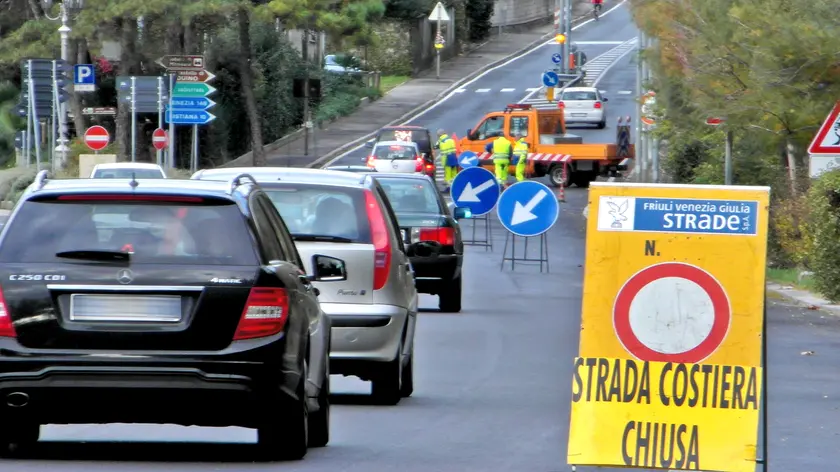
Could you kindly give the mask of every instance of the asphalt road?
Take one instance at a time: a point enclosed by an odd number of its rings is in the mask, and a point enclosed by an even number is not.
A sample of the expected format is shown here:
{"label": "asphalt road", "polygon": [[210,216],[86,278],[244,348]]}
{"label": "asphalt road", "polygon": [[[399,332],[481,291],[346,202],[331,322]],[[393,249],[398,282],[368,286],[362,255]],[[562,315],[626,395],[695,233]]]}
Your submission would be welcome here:
{"label": "asphalt road", "polygon": [[[353,378],[333,378],[332,442],[327,448],[311,450],[304,462],[281,464],[252,463],[254,431],[234,428],[217,429],[135,425],[81,426],[46,426],[43,442],[30,460],[0,462],[0,470],[19,472],[83,472],[287,470],[321,472],[472,472],[545,472],[568,471],[565,458],[569,412],[572,358],[577,354],[584,246],[584,221],[581,212],[586,203],[586,190],[570,188],[558,223],[548,234],[551,274],[540,274],[537,268],[518,265],[515,271],[500,269],[504,233],[496,221],[493,232],[494,250],[470,247],[465,258],[464,311],[456,316],[435,312],[436,298],[424,296],[416,337],[416,389],[413,397],[392,408],[368,405],[369,385]],[[836,472],[836,446],[840,428],[840,318],[771,301],[769,312],[769,339],[770,463],[773,470]],[[616,65],[600,85],[605,90],[631,90],[635,79],[629,59]],[[623,30],[620,14],[612,14],[595,25],[603,39]],[[214,405],[218,408],[236,408],[236,405]]]}
{"label": "asphalt road", "polygon": [[[474,82],[465,85],[452,97],[407,123],[426,127],[434,134],[439,128],[463,137],[467,129],[476,127],[487,112],[502,110],[507,104],[516,103],[532,95],[531,91],[541,86],[541,76],[544,71],[554,67],[550,57],[559,50],[559,45],[549,42],[505,66],[489,72]],[[619,116],[635,115],[634,95],[627,94],[635,89],[635,68],[633,54],[629,54],[609,70],[598,86],[608,96],[608,126],[602,131],[589,126],[569,128],[569,132],[583,136],[585,142],[614,142],[616,138],[615,123]],[[572,34],[572,39],[587,56],[591,60],[624,42],[637,36],[638,32],[626,7],[622,6],[601,17],[599,21],[592,21],[577,28]],[[363,147],[353,150],[335,161],[330,165],[358,165],[365,161],[367,149]],[[607,80],[614,75],[618,80]]]}

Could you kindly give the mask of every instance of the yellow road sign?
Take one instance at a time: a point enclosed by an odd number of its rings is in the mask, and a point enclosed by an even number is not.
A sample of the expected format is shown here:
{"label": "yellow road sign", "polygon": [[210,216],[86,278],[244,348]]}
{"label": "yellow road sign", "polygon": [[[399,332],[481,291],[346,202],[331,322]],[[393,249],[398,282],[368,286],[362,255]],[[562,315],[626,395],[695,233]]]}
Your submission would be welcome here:
{"label": "yellow road sign", "polygon": [[[731,471],[754,471],[761,383],[761,357],[769,188],[638,184],[594,183],[590,188],[580,354],[586,368],[576,367],[573,394],[579,383],[599,394],[622,392],[608,401],[587,396],[573,401],[568,458],[570,464]],[[637,369],[636,385],[643,383],[641,372],[648,372],[649,400],[641,401],[641,393],[628,393],[631,364]],[[702,396],[702,404],[675,401],[687,391]],[[670,446],[683,453],[683,463],[674,458],[665,466]],[[700,453],[690,457],[692,440]],[[595,362],[596,368],[590,371],[587,362]],[[654,448],[665,448],[648,456]]]}

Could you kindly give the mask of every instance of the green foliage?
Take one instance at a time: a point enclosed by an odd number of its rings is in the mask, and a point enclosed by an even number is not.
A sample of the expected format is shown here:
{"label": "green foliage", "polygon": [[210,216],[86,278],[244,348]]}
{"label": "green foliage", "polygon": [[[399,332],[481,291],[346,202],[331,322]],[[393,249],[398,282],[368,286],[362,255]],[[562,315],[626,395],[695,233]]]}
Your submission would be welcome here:
{"label": "green foliage", "polygon": [[382,92],[364,86],[360,79],[347,74],[327,74],[322,83],[322,91],[324,98],[318,108],[315,116],[316,122],[321,123],[351,114],[360,106],[360,100],[364,98],[375,99],[380,97]]}
{"label": "green foliage", "polygon": [[377,25],[378,39],[377,44],[367,49],[367,69],[373,71],[379,71],[384,74],[397,75],[411,75],[412,69],[412,63],[410,38],[403,25],[392,23]]}
{"label": "green foliage", "polygon": [[385,15],[387,18],[400,21],[412,21],[429,15],[437,1],[433,0],[386,0],[385,3],[386,8]]}
{"label": "green foliage", "polygon": [[23,23],[20,27],[4,37],[0,37],[0,72],[0,79],[13,79],[12,71],[19,71],[19,61],[25,58],[54,57],[59,50],[59,36],[56,32],[57,28],[56,22],[45,20],[33,20]]}
{"label": "green foliage", "polygon": [[492,30],[491,18],[494,13],[495,0],[466,0],[465,10],[469,25],[468,36],[470,41],[476,42],[488,38]]}
{"label": "green foliage", "polygon": [[840,302],[840,170],[824,173],[809,190],[808,199],[810,210],[808,227],[810,232],[810,267],[814,273],[814,285],[819,292],[833,302]]}
{"label": "green foliage", "polygon": [[0,165],[4,164],[8,158],[15,156],[14,141],[16,131],[22,128],[22,120],[15,114],[15,109],[19,96],[20,92],[16,86],[10,82],[0,82]]}

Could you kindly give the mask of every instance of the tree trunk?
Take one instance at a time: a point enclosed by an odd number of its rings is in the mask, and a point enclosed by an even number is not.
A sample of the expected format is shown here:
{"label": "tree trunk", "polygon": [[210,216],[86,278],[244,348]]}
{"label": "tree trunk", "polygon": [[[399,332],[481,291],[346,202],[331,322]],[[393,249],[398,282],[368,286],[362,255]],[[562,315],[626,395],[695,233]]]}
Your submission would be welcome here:
{"label": "tree trunk", "polygon": [[[82,112],[83,106],[80,94],[72,93],[70,103],[73,119],[76,137],[82,137],[87,127],[86,120]],[[70,40],[70,47],[69,56],[73,64],[86,64],[87,49],[86,40]]]}
{"label": "tree trunk", "polygon": [[183,47],[182,40],[184,29],[181,23],[178,19],[175,19],[169,23],[167,27],[165,39],[165,49],[167,55],[175,55],[183,53]]}
{"label": "tree trunk", "polygon": [[790,189],[792,197],[798,197],[797,174],[797,169],[795,153],[795,146],[790,135],[786,136],[786,156]]}
{"label": "tree trunk", "polygon": [[251,148],[254,166],[266,166],[267,164],[262,135],[261,121],[253,88],[253,75],[251,67],[251,60],[250,21],[248,9],[242,8],[238,12],[238,30],[240,51],[238,65],[242,95],[245,102],[251,133]]}
{"label": "tree trunk", "polygon": [[[118,24],[121,35],[120,39],[121,49],[119,71],[119,75],[138,75],[139,69],[137,62],[137,56],[135,51],[137,30],[135,19],[119,19]],[[129,104],[119,104],[116,120],[116,142],[117,146],[118,160],[123,161],[131,160],[131,112]]]}

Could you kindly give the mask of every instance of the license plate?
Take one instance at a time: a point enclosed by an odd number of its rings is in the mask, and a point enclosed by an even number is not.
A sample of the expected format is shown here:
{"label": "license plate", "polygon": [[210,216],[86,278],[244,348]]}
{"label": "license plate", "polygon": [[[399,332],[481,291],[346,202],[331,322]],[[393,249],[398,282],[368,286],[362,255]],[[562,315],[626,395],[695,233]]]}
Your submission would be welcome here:
{"label": "license plate", "polygon": [[571,116],[578,117],[584,117],[588,115],[585,113],[572,113]]}
{"label": "license plate", "polygon": [[70,301],[69,321],[86,322],[135,322],[158,323],[179,323],[182,317],[181,296],[115,295],[100,295],[72,294]]}

